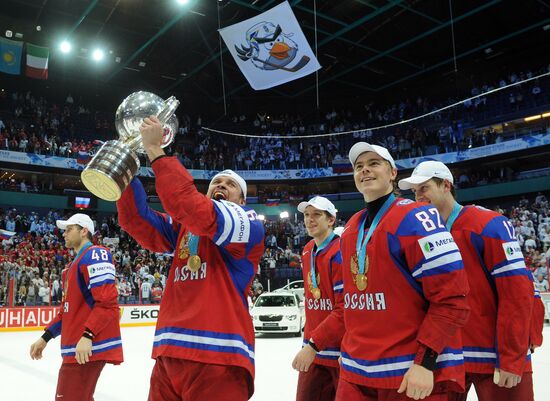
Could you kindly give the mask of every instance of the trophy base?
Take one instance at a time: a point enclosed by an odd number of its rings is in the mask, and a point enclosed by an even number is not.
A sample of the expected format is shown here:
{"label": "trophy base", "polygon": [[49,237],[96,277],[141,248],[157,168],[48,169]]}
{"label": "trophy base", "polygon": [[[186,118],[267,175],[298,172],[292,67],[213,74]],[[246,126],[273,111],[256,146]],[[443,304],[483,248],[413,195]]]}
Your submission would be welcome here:
{"label": "trophy base", "polygon": [[97,197],[107,201],[116,201],[121,198],[122,192],[117,183],[112,177],[102,171],[94,170],[84,170],[81,175],[81,179],[86,188]]}
{"label": "trophy base", "polygon": [[114,201],[118,200],[133,178],[137,174],[140,164],[138,158],[132,150],[122,142],[114,140],[105,142],[81,174],[81,179],[86,188],[96,196],[107,201]]}

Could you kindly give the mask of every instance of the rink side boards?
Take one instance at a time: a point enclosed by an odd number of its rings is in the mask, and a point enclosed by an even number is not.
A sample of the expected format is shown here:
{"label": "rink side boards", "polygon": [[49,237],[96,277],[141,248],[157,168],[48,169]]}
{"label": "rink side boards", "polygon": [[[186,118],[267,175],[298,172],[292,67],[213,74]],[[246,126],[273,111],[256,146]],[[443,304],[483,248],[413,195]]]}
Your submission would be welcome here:
{"label": "rink side boards", "polygon": [[542,293],[541,294],[541,298],[544,304],[545,308],[545,319],[546,321],[550,321],[550,292],[544,292]]}
{"label": "rink side boards", "polygon": [[[8,308],[0,308],[0,332],[17,331],[35,331],[42,330],[56,317],[58,307],[49,307],[30,307]],[[120,327],[154,326],[158,317],[159,305],[120,305]]]}
{"label": "rink side boards", "polygon": [[[21,331],[36,331],[41,330],[53,320],[57,312],[57,307],[49,307],[30,307],[8,308],[0,308],[0,332]],[[158,317],[159,305],[120,305],[120,327],[154,326]],[[545,320],[550,321],[550,292],[541,293],[542,300],[545,306],[546,311]]]}

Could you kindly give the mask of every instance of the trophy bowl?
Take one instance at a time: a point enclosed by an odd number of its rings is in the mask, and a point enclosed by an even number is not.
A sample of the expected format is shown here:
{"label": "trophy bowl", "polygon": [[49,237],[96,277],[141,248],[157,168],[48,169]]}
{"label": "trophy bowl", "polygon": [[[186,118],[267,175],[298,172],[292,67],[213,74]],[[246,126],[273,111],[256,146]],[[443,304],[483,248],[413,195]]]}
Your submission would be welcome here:
{"label": "trophy bowl", "polygon": [[154,115],[160,120],[164,130],[161,147],[170,145],[178,128],[178,121],[174,113],[180,102],[173,97],[165,100],[152,93],[140,91],[132,93],[121,103],[116,112],[115,121],[115,126],[120,139],[105,142],[83,171],[80,178],[87,189],[99,198],[109,201],[115,201],[119,199],[124,191],[138,171],[140,166],[139,158],[136,153],[145,153],[143,147],[139,130],[144,118]]}

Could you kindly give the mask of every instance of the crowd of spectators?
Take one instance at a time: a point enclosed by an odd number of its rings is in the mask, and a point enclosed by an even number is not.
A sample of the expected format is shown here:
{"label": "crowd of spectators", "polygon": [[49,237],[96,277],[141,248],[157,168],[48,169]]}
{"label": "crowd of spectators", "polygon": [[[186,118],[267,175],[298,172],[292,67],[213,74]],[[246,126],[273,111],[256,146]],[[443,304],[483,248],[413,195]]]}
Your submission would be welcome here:
{"label": "crowd of spectators", "polygon": [[542,193],[538,193],[534,200],[530,200],[523,196],[516,206],[511,208],[507,214],[514,226],[516,235],[525,257],[526,264],[533,274],[537,288],[541,291],[548,291],[548,272],[550,256],[550,205],[546,196]]}
{"label": "crowd of spectators", "polygon": [[[0,241],[0,303],[5,305],[9,278],[14,278],[17,285],[16,304],[22,306],[58,304],[60,300],[61,272],[74,257],[74,252],[65,248],[61,232],[55,225],[55,220],[65,218],[60,211],[51,210],[44,216],[39,216],[36,212],[28,213],[18,212],[15,208],[0,212],[0,228],[17,234]],[[117,272],[117,284],[121,303],[160,303],[171,259],[170,255],[162,255],[148,252],[140,248],[131,237],[121,230],[113,216],[94,221],[97,228],[94,238],[94,243],[110,247]]]}
{"label": "crowd of spectators", "polygon": [[[60,230],[55,226],[55,219],[67,218],[60,211],[52,210],[42,216],[34,212],[29,213],[19,212],[15,209],[0,210],[0,228],[17,234],[0,241],[0,305],[7,305],[9,278],[15,278],[15,304],[21,306],[44,305],[58,305],[62,295],[61,271],[74,257],[73,251],[65,248]],[[171,255],[151,253],[143,249],[119,227],[115,215],[94,220],[97,227],[93,242],[109,247],[113,255],[120,303],[160,303],[171,262]],[[253,298],[263,291],[269,280],[271,288],[281,287],[290,279],[301,279],[301,250],[309,239],[303,221],[287,219],[265,220],[265,252],[258,267],[257,275],[250,292]],[[526,260],[526,264],[533,274],[538,290],[548,291],[548,270],[550,258],[550,205],[545,194],[540,193],[531,201],[525,197],[506,209],[496,206],[496,210],[510,218]],[[344,220],[338,220],[336,226],[345,226]]]}
{"label": "crowd of spectators", "polygon": [[[433,111],[442,106],[457,102],[455,98],[432,100],[422,97],[406,100],[390,105],[381,105],[370,102],[355,111],[333,109],[319,115],[306,117],[296,114],[284,114],[272,115],[267,112],[226,117],[213,126],[232,132],[242,132],[263,136],[259,138],[246,138],[215,134],[201,128],[206,125],[204,117],[191,118],[187,115],[179,115],[180,126],[173,152],[179,156],[187,167],[196,169],[219,170],[227,168],[240,169],[286,169],[331,167],[334,160],[344,157],[352,142],[361,139],[387,147],[397,160],[434,153],[441,153],[485,145],[504,140],[495,131],[488,129],[464,132],[465,124],[488,117],[489,113],[507,114],[523,108],[539,106],[550,102],[550,81],[546,79],[541,82],[537,80],[513,87],[497,94],[481,97],[415,122],[375,131],[367,128],[396,122]],[[102,140],[115,138],[113,113],[94,111],[84,105],[81,98],[76,101],[70,93],[62,102],[52,102],[31,93],[9,93],[2,91],[0,98],[0,107],[7,108],[0,116],[0,149],[16,151],[87,159],[85,155],[94,153]],[[510,74],[492,83],[486,83],[473,87],[464,97],[480,95],[501,87],[550,71],[550,65],[533,72],[529,71]],[[346,132],[352,130],[361,130],[353,135],[332,136],[310,139],[273,139],[272,135],[294,136]]]}
{"label": "crowd of spectators", "polygon": [[[332,166],[333,161],[346,156],[346,152],[354,141],[361,139],[384,146],[390,150],[395,159],[418,157],[427,154],[451,152],[500,142],[505,138],[490,128],[465,131],[464,127],[470,123],[488,118],[493,115],[503,115],[517,111],[522,108],[535,107],[550,102],[548,79],[543,84],[537,80],[513,87],[490,96],[483,96],[455,107],[414,122],[381,130],[369,130],[368,128],[393,123],[431,112],[445,105],[456,103],[458,99],[450,98],[435,102],[423,97],[412,100],[405,100],[389,106],[378,105],[373,102],[364,105],[363,110],[332,110],[309,120],[301,115],[284,114],[272,116],[265,112],[260,112],[253,115],[235,115],[213,126],[223,131],[261,135],[261,139],[229,136],[201,129],[202,119],[198,119],[195,129],[188,121],[184,133],[191,138],[195,145],[191,149],[185,148],[183,138],[175,148],[188,168],[212,170],[235,167],[242,170],[273,169],[319,168]],[[475,87],[464,97],[481,95],[501,87],[550,71],[550,65],[534,72],[529,71],[511,74],[492,83],[485,83]],[[278,139],[269,137],[274,135],[295,136],[358,131],[354,134],[310,139]]]}

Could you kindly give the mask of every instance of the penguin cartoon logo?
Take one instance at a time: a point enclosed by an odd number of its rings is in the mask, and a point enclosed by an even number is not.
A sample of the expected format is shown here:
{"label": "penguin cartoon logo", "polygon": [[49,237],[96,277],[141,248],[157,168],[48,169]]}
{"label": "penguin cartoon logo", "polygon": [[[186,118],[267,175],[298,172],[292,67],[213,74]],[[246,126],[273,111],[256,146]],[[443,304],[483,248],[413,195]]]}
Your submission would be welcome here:
{"label": "penguin cartoon logo", "polygon": [[299,51],[298,44],[290,38],[295,34],[292,33],[284,34],[280,25],[276,25],[270,22],[260,22],[247,30],[245,34],[247,45],[235,46],[238,55],[241,60],[246,61],[251,60],[254,66],[259,69],[268,71],[279,70],[294,72],[298,71],[306,65],[311,59],[305,55],[293,66],[289,66],[295,59]]}

